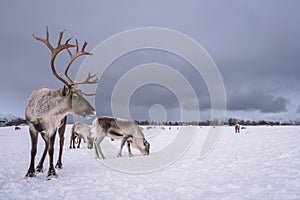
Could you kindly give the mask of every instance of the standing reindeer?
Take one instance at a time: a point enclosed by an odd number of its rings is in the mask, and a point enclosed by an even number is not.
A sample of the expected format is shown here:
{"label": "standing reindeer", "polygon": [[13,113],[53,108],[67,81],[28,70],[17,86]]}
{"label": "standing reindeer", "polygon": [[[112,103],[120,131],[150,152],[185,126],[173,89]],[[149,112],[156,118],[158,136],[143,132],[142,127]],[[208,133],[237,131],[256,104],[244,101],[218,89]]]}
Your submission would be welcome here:
{"label": "standing reindeer", "polygon": [[[83,55],[92,55],[84,50],[87,45],[85,41],[80,51],[79,50],[78,42],[76,39],[76,44],[69,44],[69,42],[72,38],[67,39],[63,45],[61,42],[64,31],[60,32],[57,47],[54,48],[49,41],[49,36],[48,27],[46,27],[46,38],[44,39],[32,35],[35,39],[45,44],[51,50],[51,68],[54,76],[64,84],[64,88],[57,89],[41,88],[33,91],[29,99],[29,101],[25,111],[25,117],[29,127],[29,134],[30,132],[32,146],[31,151],[31,159],[28,171],[25,177],[34,177],[36,172],[43,172],[43,164],[47,151],[49,155],[49,168],[47,176],[47,180],[57,176],[53,164],[53,157],[55,137],[58,128],[60,139],[60,146],[59,157],[55,168],[61,168],[62,166],[61,159],[64,141],[64,135],[66,123],[66,114],[76,114],[84,117],[89,118],[95,115],[95,110],[82,95],[94,95],[92,94],[86,94],[76,87],[82,84],[94,84],[98,83],[98,78],[89,73],[86,79],[81,82],[73,82],[68,75],[68,70],[75,59]],[[65,70],[64,77],[57,73],[54,63],[56,56],[65,49],[70,56],[70,61]],[[45,142],[45,148],[41,159],[35,171],[35,158],[37,150],[38,133],[40,133]],[[70,48],[76,48],[76,52],[72,54]]]}
{"label": "standing reindeer", "polygon": [[235,124],[235,133],[240,133],[240,124],[236,123],[238,124]]}

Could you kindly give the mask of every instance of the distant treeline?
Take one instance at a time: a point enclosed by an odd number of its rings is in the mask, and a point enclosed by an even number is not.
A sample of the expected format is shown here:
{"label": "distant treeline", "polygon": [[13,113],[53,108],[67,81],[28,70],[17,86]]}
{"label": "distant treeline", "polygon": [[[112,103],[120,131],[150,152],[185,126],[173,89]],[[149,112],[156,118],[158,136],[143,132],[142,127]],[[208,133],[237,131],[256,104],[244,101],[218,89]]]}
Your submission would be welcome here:
{"label": "distant treeline", "polygon": [[18,119],[14,119],[9,121],[0,121],[0,127],[3,126],[18,126],[24,124],[26,124],[26,120],[21,118],[16,118]]}
{"label": "distant treeline", "polygon": [[[280,125],[300,125],[300,121],[290,121],[284,122],[272,121],[260,120],[256,121],[250,120],[241,120],[234,118],[230,118],[225,121],[217,120],[196,121],[184,122],[180,122],[174,121],[176,122],[169,121],[165,122],[147,121],[149,120],[141,121],[136,120],[136,122],[140,125],[151,125],[160,126],[158,125],[165,126],[213,126],[226,125],[233,126],[238,123],[238,124],[246,126],[271,125],[269,126]],[[21,118],[19,118],[9,121],[0,121],[0,126],[18,126],[24,124],[26,124],[26,120]]]}
{"label": "distant treeline", "polygon": [[238,123],[238,124],[246,126],[250,126],[267,125],[273,126],[276,125],[300,125],[300,121],[292,121],[284,122],[272,121],[260,120],[256,121],[252,120],[241,120],[234,118],[229,118],[229,119],[225,121],[217,120],[196,121],[184,122],[176,122],[178,121],[172,122],[170,121],[164,122],[146,121],[148,120],[142,121],[135,121],[140,125],[153,125],[160,126],[158,125],[165,126],[213,126],[226,125],[233,126]]}

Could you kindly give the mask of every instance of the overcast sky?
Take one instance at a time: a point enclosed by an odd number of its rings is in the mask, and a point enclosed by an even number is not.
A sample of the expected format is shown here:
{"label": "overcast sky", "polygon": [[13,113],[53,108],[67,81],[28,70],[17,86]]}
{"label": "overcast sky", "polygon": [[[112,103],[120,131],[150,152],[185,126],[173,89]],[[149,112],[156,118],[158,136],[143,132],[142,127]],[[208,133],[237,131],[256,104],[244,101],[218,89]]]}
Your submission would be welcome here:
{"label": "overcast sky", "polygon": [[[66,36],[74,36],[81,42],[85,40],[89,42],[87,50],[91,51],[101,42],[113,35],[129,29],[145,27],[161,27],[179,31],[191,37],[204,47],[216,64],[222,76],[225,86],[227,98],[227,117],[233,117],[244,119],[292,120],[300,118],[300,0],[257,0],[245,1],[231,0],[227,1],[207,0],[180,1],[170,0],[146,0],[104,1],[100,0],[88,1],[52,1],[29,0],[25,1],[0,1],[0,22],[1,26],[0,39],[0,61],[1,65],[0,82],[0,89],[2,93],[0,102],[0,113],[9,113],[23,117],[28,98],[33,90],[42,86],[53,88],[62,87],[62,83],[55,79],[51,72],[49,61],[50,53],[46,47],[32,38],[32,32],[44,38],[45,32],[45,25],[49,26],[51,41],[55,41],[59,31],[66,29]],[[210,98],[207,88],[201,77],[196,76],[190,64],[172,53],[155,50],[142,50],[127,54],[114,62],[101,79],[101,84],[97,89],[96,101],[97,115],[111,115],[110,103],[113,86],[117,81],[124,69],[128,70],[132,67],[147,63],[160,63],[173,67],[186,77],[190,82],[198,98],[200,109],[203,114],[201,119],[209,118]],[[149,109],[152,105],[159,104],[165,107],[167,120],[180,120],[180,106],[175,94],[166,88],[155,85],[147,85],[138,89],[133,95],[130,102],[130,106],[133,118],[141,120],[149,118]],[[75,66],[70,73],[74,78],[77,71]],[[79,58],[78,65],[84,60]],[[178,82],[174,81],[175,87]]]}

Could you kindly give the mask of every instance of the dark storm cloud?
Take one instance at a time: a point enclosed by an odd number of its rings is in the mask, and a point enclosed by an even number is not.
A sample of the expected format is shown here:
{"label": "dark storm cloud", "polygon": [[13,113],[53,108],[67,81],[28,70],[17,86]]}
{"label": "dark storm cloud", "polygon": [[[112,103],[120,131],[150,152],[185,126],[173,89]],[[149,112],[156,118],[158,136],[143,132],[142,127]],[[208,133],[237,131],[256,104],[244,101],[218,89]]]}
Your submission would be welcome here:
{"label": "dark storm cloud", "polygon": [[[241,1],[202,1],[196,0],[177,2],[172,0],[160,1],[91,1],[87,2],[79,1],[46,1],[31,0],[27,1],[1,1],[0,6],[1,39],[0,52],[1,67],[0,80],[0,91],[5,95],[1,95],[0,113],[10,113],[23,116],[24,108],[31,91],[41,86],[47,86],[53,88],[62,87],[61,83],[52,76],[49,63],[50,53],[46,46],[32,39],[32,33],[44,37],[46,23],[49,27],[51,41],[55,43],[59,31],[66,29],[65,35],[79,38],[80,43],[87,39],[89,43],[87,50],[92,50],[96,45],[114,34],[130,29],[139,27],[154,26],[174,29],[190,36],[205,47],[216,63],[222,75],[227,93],[228,108],[235,111],[244,110],[248,111],[257,110],[264,113],[290,112],[287,119],[292,115],[289,107],[297,107],[300,98],[298,90],[300,70],[300,39],[300,15],[299,11],[300,1],[265,0]],[[127,59],[120,59],[119,69],[125,66],[125,71],[136,65],[154,61],[172,66],[186,77],[192,85],[198,98],[201,109],[210,109],[210,96],[204,83],[184,60],[169,55],[150,52],[146,52],[147,56],[138,54],[134,58],[127,54]],[[153,88],[148,91],[151,96],[143,95],[135,97],[136,106],[147,108],[154,100],[149,98],[157,96],[157,101],[171,109],[176,109],[176,99],[170,93]],[[101,77],[101,86],[106,90],[99,93],[100,110],[109,112],[110,98],[109,94],[112,87],[120,75],[118,70],[112,70],[111,73],[115,79],[108,77]],[[188,101],[190,97],[186,95],[185,107],[190,110],[198,109]],[[68,60],[61,56],[56,64],[62,69]],[[69,71],[72,77],[76,76],[77,69],[83,59],[75,63],[78,64]],[[176,81],[174,81],[174,86],[180,87]]]}
{"label": "dark storm cloud", "polygon": [[231,95],[229,99],[228,100],[228,110],[247,111],[259,110],[262,113],[272,113],[285,112],[287,111],[287,107],[288,101],[287,99],[281,96],[274,96],[261,91],[257,89],[257,90],[248,91],[244,92],[236,92],[236,94]]}

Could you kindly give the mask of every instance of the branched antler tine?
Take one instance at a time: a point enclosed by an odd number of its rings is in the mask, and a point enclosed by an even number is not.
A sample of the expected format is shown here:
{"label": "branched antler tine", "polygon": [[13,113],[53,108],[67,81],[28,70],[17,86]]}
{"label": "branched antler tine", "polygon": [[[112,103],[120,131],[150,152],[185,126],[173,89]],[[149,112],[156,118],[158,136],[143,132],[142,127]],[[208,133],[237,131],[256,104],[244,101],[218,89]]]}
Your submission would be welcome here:
{"label": "branched antler tine", "polygon": [[[90,75],[90,74],[89,72],[90,79],[95,77],[96,75],[97,74]],[[97,76],[96,78],[98,78]]]}
{"label": "branched antler tine", "polygon": [[91,79],[95,77],[97,77],[91,82],[89,83],[92,84],[99,83],[99,78],[95,75],[97,74],[94,74],[90,76],[90,80]]}
{"label": "branched antler tine", "polygon": [[[86,79],[84,81],[80,82],[74,83],[75,86],[83,84],[94,84],[99,83],[99,80],[97,76],[96,78],[96,74],[91,75],[91,73],[88,73],[88,75]],[[94,80],[90,80],[94,78],[95,78]]]}
{"label": "branched antler tine", "polygon": [[82,50],[80,51],[84,51],[84,50],[88,43],[85,41],[82,47]]}
{"label": "branched antler tine", "polygon": [[79,44],[78,46],[78,40],[76,38],[75,42],[76,40],[76,52],[78,52],[78,48]]}
{"label": "branched antler tine", "polygon": [[73,38],[71,37],[67,39],[65,43],[65,44],[69,44],[67,43]]}
{"label": "branched antler tine", "polygon": [[52,72],[56,78],[63,82],[65,85],[70,86],[71,86],[73,82],[69,82],[71,83],[67,82],[71,80],[67,79],[64,79],[61,75],[57,73],[54,63],[57,54],[63,50],[67,49],[68,53],[70,50],[68,49],[76,46],[68,43],[72,38],[70,38],[63,44],[61,44],[62,39],[64,31],[60,32],[57,44],[57,47],[55,48],[50,44],[49,39],[49,35],[48,26],[46,26],[46,38],[44,39],[38,37],[33,34],[33,37],[37,40],[43,42],[51,51],[51,66]]}
{"label": "branched antler tine", "polygon": [[92,96],[97,95],[93,93],[91,94],[82,92],[81,90],[80,93],[86,96]]}
{"label": "branched antler tine", "polygon": [[[81,83],[86,84],[95,84],[99,82],[98,77],[95,76],[97,75],[95,74],[91,75],[91,74],[89,71],[87,78]],[[92,78],[97,77],[95,79],[93,80],[90,79],[94,79]]]}
{"label": "branched antler tine", "polygon": [[86,93],[79,89],[76,90],[83,95],[88,96],[93,96],[97,94],[91,93]]}
{"label": "branched antler tine", "polygon": [[84,52],[77,52],[77,53],[73,55],[71,51],[68,49],[68,52],[70,56],[70,61],[64,73],[64,75],[72,84],[73,82],[68,75],[68,71],[70,67],[74,61],[74,60],[80,56],[84,55],[88,55],[88,53]]}
{"label": "branched antler tine", "polygon": [[59,34],[59,38],[57,46],[59,46],[57,47],[61,46],[61,42],[63,35],[65,31],[66,30],[61,31]]}
{"label": "branched antler tine", "polygon": [[[64,73],[64,77],[72,84],[73,84],[73,81],[71,79],[67,74],[68,71],[70,67],[72,62],[70,62],[66,69]],[[72,54],[72,53],[68,48],[67,51],[70,56],[71,59],[73,55]]]}
{"label": "branched antler tine", "polygon": [[70,56],[71,57],[72,57],[72,53],[68,48],[67,51]]}
{"label": "branched antler tine", "polygon": [[79,47],[78,41],[76,38],[75,42],[76,40],[75,48],[76,46],[76,53],[73,55],[71,51],[68,48],[68,52],[70,56],[70,61],[66,69],[64,74],[65,78],[69,80],[71,84],[71,85],[75,85],[74,83],[68,75],[68,71],[71,65],[75,59],[83,55],[92,55],[88,52],[85,52],[84,49],[87,45],[87,42],[85,42],[81,51],[80,52],[78,51]]}
{"label": "branched antler tine", "polygon": [[[95,77],[96,77],[94,80],[89,82],[89,84],[94,84],[99,83],[99,78],[95,75],[97,74],[94,74],[90,76],[90,80],[91,79]],[[89,74],[90,74],[90,73],[89,72]]]}
{"label": "branched antler tine", "polygon": [[[98,83],[98,78],[94,79],[96,80],[91,80],[96,76],[94,75],[90,75],[90,72],[87,78],[83,81],[78,83],[74,83],[70,77],[68,75],[68,69],[69,71],[71,65],[75,59],[83,55],[91,55],[90,53],[85,51],[86,45],[87,47],[87,42],[85,41],[82,47],[81,51],[79,51],[79,46],[77,38],[75,44],[69,44],[69,43],[72,38],[72,37],[68,38],[62,45],[62,41],[63,35],[65,31],[60,31],[59,36],[57,43],[57,47],[54,48],[50,43],[49,40],[49,35],[48,26],[46,26],[46,37],[45,39],[38,37],[33,34],[33,37],[37,40],[43,42],[51,51],[51,66],[52,72],[55,76],[55,77],[61,81],[66,85],[69,87],[75,86],[79,84],[93,84]],[[56,56],[63,50],[67,50],[68,53],[70,57],[70,61],[66,69],[65,70],[64,77],[58,73],[57,72],[54,63]],[[71,50],[68,48],[74,48],[72,47],[76,47],[76,53],[72,54]]]}
{"label": "branched antler tine", "polygon": [[42,42],[46,44],[45,42],[47,41],[43,39],[38,37],[33,34],[32,35],[34,38],[35,39]]}
{"label": "branched antler tine", "polygon": [[46,40],[50,45],[49,40],[49,35],[48,26],[46,26]]}
{"label": "branched antler tine", "polygon": [[41,38],[36,36],[33,34],[32,34],[34,38],[35,39],[42,42],[43,42],[52,52],[54,48],[53,47],[50,43],[49,40],[49,35],[48,26],[46,26],[46,38],[44,39]]}

